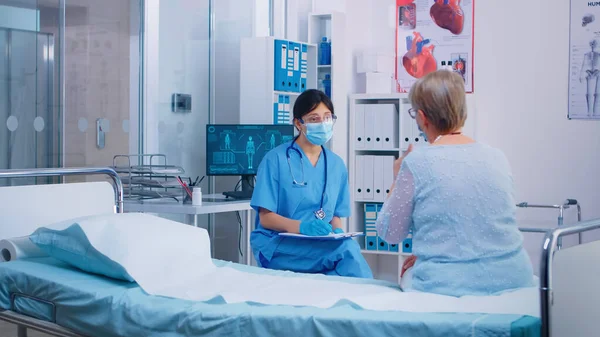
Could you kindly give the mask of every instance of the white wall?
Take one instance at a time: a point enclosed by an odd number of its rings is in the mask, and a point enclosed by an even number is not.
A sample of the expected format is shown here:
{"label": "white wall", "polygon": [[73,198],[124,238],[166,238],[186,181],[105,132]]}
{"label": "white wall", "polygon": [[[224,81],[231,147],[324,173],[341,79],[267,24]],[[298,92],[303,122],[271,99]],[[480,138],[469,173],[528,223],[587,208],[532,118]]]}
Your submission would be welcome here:
{"label": "white wall", "polygon": [[[155,99],[158,107],[158,114],[159,152],[166,154],[170,163],[183,166],[188,176],[201,176],[205,174],[205,126],[208,120],[209,79],[208,64],[208,16],[209,10],[208,1],[188,0],[160,1],[159,34],[159,86],[158,95]],[[171,111],[171,97],[173,93],[192,94],[192,111],[188,113],[175,113]]]}
{"label": "white wall", "polygon": [[[268,7],[256,1],[222,0],[216,0],[214,11],[214,30],[215,48],[214,53],[215,57],[214,64],[215,75],[214,122],[218,124],[239,124],[240,104],[239,98],[240,90],[240,38],[252,36],[254,31],[258,33],[264,33],[264,25],[257,29],[253,29],[255,20],[253,14],[268,19]],[[233,261],[238,261],[238,248],[239,226],[237,218],[234,214],[220,214],[215,217],[216,229],[216,256],[221,259]],[[216,177],[215,191],[219,193],[233,190],[240,177]]]}
{"label": "white wall", "polygon": [[[600,122],[567,121],[567,117],[569,2],[560,0],[543,1],[539,0],[526,1],[509,0],[502,2],[476,1],[474,79],[478,115],[477,126],[480,140],[500,148],[505,152],[512,166],[516,184],[518,201],[525,201],[541,203],[559,203],[566,198],[576,198],[581,202],[584,219],[600,217]],[[527,225],[550,226],[556,223],[557,212],[526,209],[518,212],[520,223]],[[527,236],[527,247],[536,264],[539,260],[539,248],[541,244],[541,236]],[[576,214],[568,211],[565,222],[576,220]],[[547,8],[544,15],[537,15],[540,8]],[[506,17],[512,22],[521,24],[507,24]],[[518,11],[510,10],[519,7]]]}
{"label": "white wall", "polygon": [[[346,45],[348,49],[346,66],[348,73],[356,74],[356,55],[363,50],[375,50],[393,55],[395,44],[395,31],[394,27],[395,19],[394,7],[396,2],[392,0],[372,0],[368,1],[360,0],[295,0],[299,2],[297,6],[298,26],[298,38],[302,41],[307,41],[308,33],[306,16],[310,11],[319,12],[338,11],[346,14]],[[349,93],[357,93],[357,75],[350,77]]]}
{"label": "white wall", "polygon": [[[584,219],[600,218],[600,122],[567,121],[568,27],[569,2],[560,0],[543,1],[539,0],[526,1],[508,0],[503,2],[491,1],[476,1],[474,73],[475,106],[469,109],[478,111],[475,126],[478,140],[499,148],[505,152],[512,166],[516,185],[516,200],[533,203],[556,204],[567,198],[577,198],[582,206]],[[347,0],[337,1],[334,10],[346,10],[349,53],[353,59],[358,51],[367,48],[394,54],[395,23],[394,0]],[[525,209],[518,212],[518,220],[522,226],[555,226],[558,211]],[[539,265],[539,255],[542,237],[538,235],[526,235],[526,246],[535,265]],[[316,0],[317,11],[331,6],[328,0]],[[565,223],[576,221],[576,212],[566,211]],[[299,26],[299,39],[306,40],[306,28]],[[546,8],[544,16],[537,15],[540,8]],[[295,14],[301,17],[307,14],[306,9]],[[353,81],[352,92],[356,91],[356,75]],[[520,24],[507,24],[507,17],[512,22]],[[300,0],[307,4],[313,0]],[[356,69],[352,61],[352,73]]]}
{"label": "white wall", "polygon": [[[146,144],[145,153],[161,153],[166,155],[170,164],[183,166],[187,175],[195,176],[204,174],[205,151],[204,138],[205,126],[208,121],[209,82],[208,23],[209,1],[185,0],[177,0],[165,1],[153,0],[146,3],[146,47],[145,64],[146,68],[145,79],[146,85],[145,136]],[[192,111],[188,113],[175,113],[171,111],[171,96],[174,92],[192,95]]]}
{"label": "white wall", "polygon": [[[149,154],[161,153],[167,156],[168,164],[182,166],[186,172],[186,176],[196,177],[205,175],[205,126],[209,120],[209,0],[147,0],[146,4],[145,68],[144,153]],[[171,112],[171,96],[174,92],[192,95],[192,111],[188,113]],[[184,221],[183,217],[169,216],[173,220]],[[207,224],[207,217],[202,217],[201,222]],[[205,178],[202,188],[207,187]],[[154,161],[156,165],[162,162]]]}

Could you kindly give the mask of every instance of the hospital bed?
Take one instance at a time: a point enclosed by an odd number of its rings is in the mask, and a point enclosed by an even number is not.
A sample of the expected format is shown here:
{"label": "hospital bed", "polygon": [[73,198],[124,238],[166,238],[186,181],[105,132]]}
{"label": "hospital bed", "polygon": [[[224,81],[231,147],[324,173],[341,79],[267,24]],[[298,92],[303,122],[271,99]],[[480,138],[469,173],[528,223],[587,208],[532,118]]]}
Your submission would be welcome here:
{"label": "hospital bed", "polygon": [[[57,336],[299,336],[499,336],[503,330],[511,337],[550,336],[597,336],[594,322],[600,297],[595,282],[600,274],[595,258],[600,255],[600,243],[596,241],[556,251],[556,244],[560,237],[600,228],[600,220],[581,222],[578,226],[559,228],[547,233],[543,243],[543,256],[540,285],[540,301],[541,317],[501,314],[376,311],[364,310],[351,303],[343,303],[330,308],[261,305],[254,303],[226,303],[221,299],[199,302],[147,295],[137,284],[118,281],[82,272],[51,258],[24,259],[0,264],[0,319],[18,325],[19,337],[26,336],[28,328]],[[122,212],[122,186],[115,171],[105,168],[85,168],[81,169],[45,169],[0,171],[0,178],[101,174],[109,176],[113,184],[102,182],[6,187],[0,188],[0,204],[2,216],[0,223],[0,239],[28,235],[38,226],[87,215]],[[263,269],[215,260],[215,264],[257,274],[289,276],[290,273]],[[338,278],[345,282],[388,285],[382,281]],[[323,279],[327,276],[294,274],[309,279]]]}

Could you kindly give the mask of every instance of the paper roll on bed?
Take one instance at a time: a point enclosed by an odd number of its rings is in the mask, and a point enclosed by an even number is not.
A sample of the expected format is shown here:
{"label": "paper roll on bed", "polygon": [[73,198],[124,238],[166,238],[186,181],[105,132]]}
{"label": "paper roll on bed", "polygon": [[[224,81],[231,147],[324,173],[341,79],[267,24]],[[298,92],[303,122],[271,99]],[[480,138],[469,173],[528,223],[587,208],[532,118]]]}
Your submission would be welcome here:
{"label": "paper roll on bed", "polygon": [[27,258],[45,257],[49,255],[45,253],[32,242],[30,241],[28,236],[10,239],[0,240],[0,262],[9,262],[15,260]]}

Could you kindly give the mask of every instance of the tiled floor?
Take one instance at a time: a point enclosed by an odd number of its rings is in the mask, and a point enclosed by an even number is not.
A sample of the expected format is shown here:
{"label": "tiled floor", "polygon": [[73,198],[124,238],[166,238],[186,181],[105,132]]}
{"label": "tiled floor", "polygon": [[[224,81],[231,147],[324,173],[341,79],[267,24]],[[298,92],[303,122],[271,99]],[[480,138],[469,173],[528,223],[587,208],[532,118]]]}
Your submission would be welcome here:
{"label": "tiled floor", "polygon": [[[17,329],[16,325],[15,325],[1,321],[0,322],[0,337],[17,337]],[[49,337],[50,335],[28,330],[28,337]]]}

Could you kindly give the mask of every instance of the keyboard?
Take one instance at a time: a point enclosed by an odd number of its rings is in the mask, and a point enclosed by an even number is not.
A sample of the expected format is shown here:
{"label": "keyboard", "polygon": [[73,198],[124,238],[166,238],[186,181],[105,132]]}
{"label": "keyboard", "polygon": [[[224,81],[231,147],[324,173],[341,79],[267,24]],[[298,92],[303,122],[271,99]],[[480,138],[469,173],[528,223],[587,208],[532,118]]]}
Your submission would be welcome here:
{"label": "keyboard", "polygon": [[230,191],[228,192],[223,192],[223,195],[228,196],[226,197],[231,198],[239,200],[249,200],[252,198],[252,194],[244,191]]}

